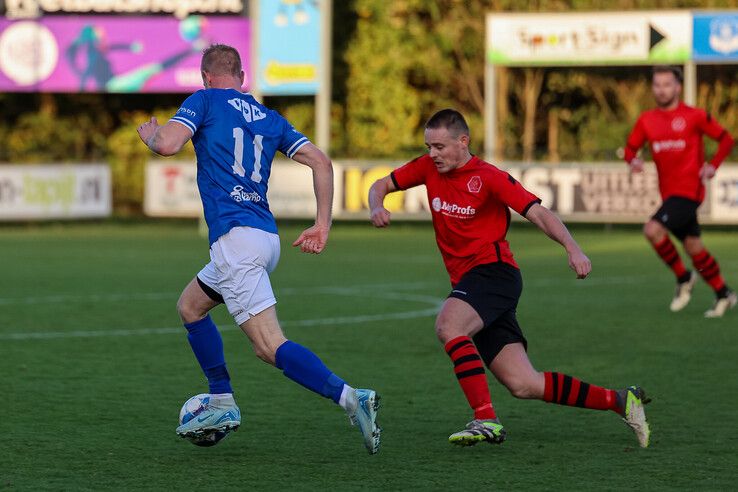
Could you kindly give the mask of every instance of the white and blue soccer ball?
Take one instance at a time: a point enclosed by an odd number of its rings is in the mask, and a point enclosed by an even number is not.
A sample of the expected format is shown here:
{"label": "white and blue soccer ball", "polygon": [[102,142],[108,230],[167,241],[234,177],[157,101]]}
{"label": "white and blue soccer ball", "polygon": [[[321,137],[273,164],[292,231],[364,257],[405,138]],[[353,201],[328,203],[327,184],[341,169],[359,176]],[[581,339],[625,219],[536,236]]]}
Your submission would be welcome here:
{"label": "white and blue soccer ball", "polygon": [[[179,425],[185,424],[195,418],[202,413],[207,410],[207,405],[210,399],[210,395],[206,394],[198,394],[188,399],[181,408],[179,416]],[[203,436],[193,437],[186,438],[195,445],[205,447],[214,446],[228,435],[231,431],[215,431]]]}

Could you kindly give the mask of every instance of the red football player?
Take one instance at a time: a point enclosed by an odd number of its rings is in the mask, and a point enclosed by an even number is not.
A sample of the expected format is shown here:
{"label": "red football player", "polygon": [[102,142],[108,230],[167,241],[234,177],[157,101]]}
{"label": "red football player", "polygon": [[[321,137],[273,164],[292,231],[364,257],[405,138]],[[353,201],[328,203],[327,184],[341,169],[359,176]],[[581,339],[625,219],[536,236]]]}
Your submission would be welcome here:
{"label": "red football player", "polygon": [[527,342],[517,321],[516,310],[522,287],[521,275],[505,237],[510,224],[510,208],[534,223],[546,234],[565,248],[571,268],[581,280],[590,273],[591,263],[557,216],[540,204],[540,200],[507,173],[472,155],[469,150],[469,129],[462,115],[455,110],[445,109],[436,113],[425,125],[425,140],[428,153],[406,164],[373,184],[369,192],[372,223],[377,227],[386,227],[390,222],[390,212],[382,205],[388,193],[424,184],[427,190],[437,242],[451,280],[452,289],[436,320],[436,334],[454,364],[454,372],[474,414],[473,420],[462,430],[451,435],[448,441],[460,445],[473,445],[479,442],[501,443],[507,435],[492,406],[485,365],[515,397],[601,410],[611,410],[619,414],[634,431],[641,446],[648,446],[650,432],[642,405],[648,401],[641,387],[634,386],[618,391],[589,384],[571,376],[555,372],[538,372],[527,357]]}
{"label": "red football player", "polygon": [[[738,297],[725,283],[716,259],[707,251],[701,239],[697,211],[705,196],[704,181],[712,178],[720,164],[731,151],[734,141],[730,134],[706,111],[681,103],[682,72],[678,67],[661,66],[653,68],[652,89],[657,108],[643,112],[637,121],[628,139],[624,158],[633,172],[642,172],[643,162],[637,155],[638,150],[648,141],[658,174],[662,205],[644,226],[644,234],[661,258],[674,273],[677,280],[676,292],[670,306],[671,311],[680,311],[688,304],[697,275],[686,269],[668,233],[680,240],[694,267],[715,292],[716,299],[712,308],[705,312],[706,318],[720,317],[738,303]],[[718,149],[712,159],[705,161],[703,134],[719,142]]]}

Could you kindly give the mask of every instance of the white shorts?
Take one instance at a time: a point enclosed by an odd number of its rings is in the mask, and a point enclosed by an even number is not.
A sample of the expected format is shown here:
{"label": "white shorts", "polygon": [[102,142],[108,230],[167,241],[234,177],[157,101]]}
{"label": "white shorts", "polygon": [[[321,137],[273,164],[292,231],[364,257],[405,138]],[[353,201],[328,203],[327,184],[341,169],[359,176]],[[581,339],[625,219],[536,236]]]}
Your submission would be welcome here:
{"label": "white shorts", "polygon": [[268,275],[276,268],[280,254],[279,235],[248,227],[235,227],[216,241],[210,248],[211,261],[196,275],[200,280],[223,298],[224,303],[238,325],[240,325],[252,317],[276,303]]}

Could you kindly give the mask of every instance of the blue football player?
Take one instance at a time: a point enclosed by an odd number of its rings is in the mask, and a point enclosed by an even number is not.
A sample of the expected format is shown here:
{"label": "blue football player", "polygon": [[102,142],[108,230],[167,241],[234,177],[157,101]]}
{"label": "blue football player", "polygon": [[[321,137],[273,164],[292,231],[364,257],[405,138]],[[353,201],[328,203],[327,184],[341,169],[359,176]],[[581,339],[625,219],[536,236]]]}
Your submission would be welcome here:
{"label": "blue football player", "polygon": [[240,424],[240,411],[235,402],[224,357],[222,339],[208,312],[222,302],[249,339],[258,358],[282,370],[285,376],[340,405],[359,428],[369,453],[377,453],[380,442],[380,429],[375,422],[379,399],[374,390],[352,388],[325,366],[312,351],[285,338],[278,321],[269,274],[276,267],[281,251],[276,225],[267,201],[267,185],[274,156],[277,151],[312,169],[317,205],[316,224],[303,231],[293,244],[306,253],[318,254],[325,248],[330,228],[333,191],[333,172],[331,160],[276,111],[268,109],[242,90],[244,76],[238,51],[227,45],[212,45],[203,52],[201,70],[204,88],[189,96],[167,124],[160,126],[154,118],[138,127],[139,138],[155,153],[166,156],[175,155],[192,138],[197,158],[197,182],[209,231],[210,261],[185,288],[177,304],[178,311],[188,332],[188,340],[208,381],[210,396],[208,412],[177,428],[176,433],[184,437],[200,437],[212,432],[236,429]]}

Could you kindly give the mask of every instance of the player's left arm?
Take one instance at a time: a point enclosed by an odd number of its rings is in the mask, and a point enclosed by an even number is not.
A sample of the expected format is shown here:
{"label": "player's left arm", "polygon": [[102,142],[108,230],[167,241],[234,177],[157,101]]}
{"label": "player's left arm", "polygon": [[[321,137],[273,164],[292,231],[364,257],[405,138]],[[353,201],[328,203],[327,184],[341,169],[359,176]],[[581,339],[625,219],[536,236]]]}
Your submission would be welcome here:
{"label": "player's left arm", "polygon": [[298,151],[292,155],[292,159],[311,168],[313,175],[313,183],[317,204],[317,212],[315,224],[301,233],[292,246],[300,246],[301,252],[319,254],[325,247],[327,242],[332,220],[332,207],[334,188],[333,166],[329,157],[313,144],[309,142],[300,147]]}
{"label": "player's left arm", "polygon": [[137,131],[142,141],[154,152],[163,156],[170,156],[178,153],[192,136],[192,131],[186,126],[171,120],[166,125],[159,125],[156,118],[152,118],[138,127]]}
{"label": "player's left arm", "polygon": [[700,121],[701,130],[709,137],[718,142],[718,148],[714,155],[703,167],[700,172],[700,177],[704,179],[710,179],[714,176],[717,169],[730,153],[734,145],[734,139],[709,113],[705,113],[704,118]]}
{"label": "player's left arm", "polygon": [[570,268],[577,274],[577,278],[582,279],[587,277],[591,270],[591,261],[583,252],[566,227],[562,222],[555,214],[545,207],[535,202],[528,210],[524,216],[533,223],[552,239],[561,244],[565,249],[568,255],[569,263]]}

